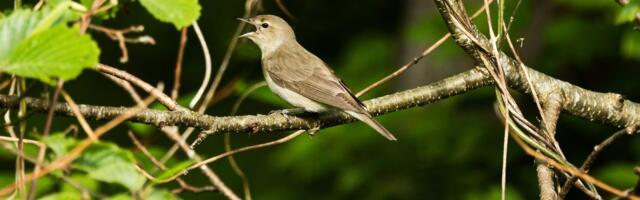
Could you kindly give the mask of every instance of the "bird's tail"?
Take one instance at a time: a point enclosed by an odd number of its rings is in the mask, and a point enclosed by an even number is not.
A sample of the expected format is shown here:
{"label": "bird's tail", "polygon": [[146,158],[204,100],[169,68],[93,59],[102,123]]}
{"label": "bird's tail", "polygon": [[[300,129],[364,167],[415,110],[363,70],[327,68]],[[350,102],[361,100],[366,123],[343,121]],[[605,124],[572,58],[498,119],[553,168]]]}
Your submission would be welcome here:
{"label": "bird's tail", "polygon": [[345,111],[345,112],[359,120],[367,124],[374,129],[383,136],[389,140],[393,141],[397,140],[393,134],[391,133],[377,121],[369,114],[367,113],[359,113],[351,111]]}

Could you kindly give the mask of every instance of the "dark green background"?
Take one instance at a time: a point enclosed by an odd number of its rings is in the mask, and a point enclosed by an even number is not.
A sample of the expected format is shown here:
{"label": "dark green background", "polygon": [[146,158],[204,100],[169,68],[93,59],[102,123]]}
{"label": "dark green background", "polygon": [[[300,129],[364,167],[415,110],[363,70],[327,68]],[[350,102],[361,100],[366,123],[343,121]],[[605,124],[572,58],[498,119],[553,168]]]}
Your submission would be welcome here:
{"label": "dark green background", "polygon": [[[388,142],[361,122],[322,130],[314,137],[304,135],[284,145],[236,155],[238,162],[250,179],[253,198],[261,199],[499,199],[503,128],[492,108],[495,97],[492,88],[482,88],[434,104],[389,114],[377,118],[398,137],[399,142]],[[330,64],[355,92],[389,74],[448,32],[432,2],[427,0],[394,1],[390,0],[350,1],[329,0],[319,1],[284,1],[296,19],[286,18],[294,28],[300,43]],[[640,38],[632,23],[616,24],[615,19],[620,7],[611,0],[542,0],[523,2],[516,14],[511,35],[514,39],[525,38],[521,56],[529,66],[558,78],[595,91],[620,93],[631,100],[640,101],[640,55],[622,51],[622,44],[631,42],[624,37]],[[120,54],[117,44],[100,33],[90,32],[102,49],[101,61],[127,71],[151,83],[163,82],[171,88],[180,32],[172,25],[158,22],[135,1],[121,1],[122,7],[115,18],[100,22],[104,26],[118,28],[144,23],[147,33],[158,41],[155,46],[129,44],[130,62],[122,65],[118,61]],[[449,41],[411,70],[361,98],[367,99],[416,87],[471,68],[474,62],[453,42]],[[211,49],[216,72],[238,22],[235,18],[242,16],[244,1],[200,1],[203,8],[199,22]],[[640,164],[640,137],[623,137],[603,154],[593,167],[592,174],[618,188],[630,188],[638,179],[632,172],[632,167]],[[615,128],[564,115],[559,123],[558,138],[568,159],[579,166],[593,146],[614,132]],[[86,71],[76,80],[66,83],[65,87],[75,98],[78,103],[100,105],[126,106],[134,104],[126,93],[96,71]],[[508,162],[508,199],[538,199],[538,192],[533,160],[514,143],[510,143]],[[239,44],[220,86],[225,86],[233,80],[241,81],[233,87],[242,88],[262,80],[259,49],[251,42],[242,40]],[[185,57],[181,96],[193,96],[202,79],[204,63],[202,53],[191,28]],[[263,114],[286,105],[267,90],[263,88],[242,104],[239,114]],[[269,141],[286,135],[286,133],[232,134],[233,146],[237,147]],[[138,135],[158,155],[162,155],[172,143],[161,132],[153,131]],[[235,192],[242,193],[240,180],[231,170],[226,159],[210,165]],[[201,154],[211,156],[223,151],[222,136],[212,136],[196,149]],[[234,94],[211,107],[206,113],[214,115],[227,115],[240,93],[238,88]],[[105,135],[105,140],[114,141],[126,148],[133,147],[126,134],[127,126],[123,126]],[[535,108],[530,98],[516,93],[516,97],[532,121],[537,121]],[[220,194],[183,192],[181,196],[186,199],[222,199]],[[209,183],[199,171],[194,171],[184,178],[192,184],[201,185]],[[53,130],[61,130],[76,121],[70,118],[56,118]],[[273,1],[265,1],[263,12],[284,16]],[[27,123],[41,129],[44,116],[37,114]],[[2,155],[0,162],[5,166],[13,166],[14,157]],[[484,14],[475,22],[486,31],[486,18]],[[575,190],[569,195],[569,199],[585,199],[582,194]],[[469,13],[478,8],[480,1],[468,2]],[[2,174],[13,175],[13,167],[5,167]],[[506,14],[510,14],[515,1],[508,1]],[[2,1],[2,10],[11,8],[10,1]],[[187,159],[181,152],[171,163]],[[163,185],[169,188],[178,187],[174,183]],[[45,86],[38,84],[36,92]],[[626,45],[640,46],[637,42]]]}

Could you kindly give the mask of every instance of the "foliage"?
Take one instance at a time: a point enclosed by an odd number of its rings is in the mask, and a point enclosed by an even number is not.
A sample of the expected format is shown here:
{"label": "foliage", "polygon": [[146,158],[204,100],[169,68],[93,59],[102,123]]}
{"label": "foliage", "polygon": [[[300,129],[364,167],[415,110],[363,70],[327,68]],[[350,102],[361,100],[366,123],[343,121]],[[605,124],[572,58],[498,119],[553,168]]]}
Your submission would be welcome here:
{"label": "foliage", "polygon": [[52,82],[52,78],[57,78],[68,80],[75,78],[85,68],[93,68],[98,62],[99,50],[96,43],[87,35],[80,35],[77,27],[69,27],[64,24],[71,19],[64,17],[68,10],[68,4],[60,3],[55,8],[34,12],[27,10],[16,10],[9,16],[0,22],[0,71],[6,72],[26,77],[39,79],[45,82]]}
{"label": "foliage", "polygon": [[193,22],[200,16],[200,10],[201,8],[197,0],[175,0],[171,1],[159,0],[140,0],[140,3],[157,19],[164,22],[172,23],[178,29],[180,29],[191,24]]}

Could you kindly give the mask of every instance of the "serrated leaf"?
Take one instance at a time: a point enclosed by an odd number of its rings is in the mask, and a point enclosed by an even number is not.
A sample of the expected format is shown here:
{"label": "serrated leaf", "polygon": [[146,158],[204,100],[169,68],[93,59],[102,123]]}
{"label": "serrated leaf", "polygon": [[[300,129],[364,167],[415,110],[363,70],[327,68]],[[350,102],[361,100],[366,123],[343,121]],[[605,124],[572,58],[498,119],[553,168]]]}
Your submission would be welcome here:
{"label": "serrated leaf", "polygon": [[99,50],[95,42],[88,36],[80,36],[77,28],[67,28],[66,22],[76,19],[78,15],[70,11],[69,7],[70,1],[66,0],[58,4],[54,8],[46,7],[39,11],[33,11],[25,9],[18,9],[0,21],[0,71],[11,73],[26,77],[37,78],[46,82],[51,82],[53,76],[68,80],[76,77],[83,68],[96,65],[98,58]]}
{"label": "serrated leaf", "polygon": [[157,19],[160,21],[174,24],[178,30],[179,29],[189,25],[196,20],[197,20],[200,15],[201,8],[197,0],[140,0],[140,2],[146,9],[149,12]]}
{"label": "serrated leaf", "polygon": [[124,186],[132,192],[139,191],[147,179],[134,168],[133,155],[127,150],[121,149],[116,144],[101,142],[101,143],[97,143],[88,148],[79,159],[75,161],[73,167],[87,172],[90,177],[108,183],[115,183]]}
{"label": "serrated leaf", "polygon": [[21,76],[26,77],[39,79],[45,82],[53,82],[54,77],[60,78],[64,80],[69,80],[78,76],[84,68],[94,68],[98,62],[99,49],[96,43],[87,35],[80,35],[77,27],[69,28],[64,25],[58,25],[50,29],[37,33],[23,41],[4,59],[0,57],[0,70]]}

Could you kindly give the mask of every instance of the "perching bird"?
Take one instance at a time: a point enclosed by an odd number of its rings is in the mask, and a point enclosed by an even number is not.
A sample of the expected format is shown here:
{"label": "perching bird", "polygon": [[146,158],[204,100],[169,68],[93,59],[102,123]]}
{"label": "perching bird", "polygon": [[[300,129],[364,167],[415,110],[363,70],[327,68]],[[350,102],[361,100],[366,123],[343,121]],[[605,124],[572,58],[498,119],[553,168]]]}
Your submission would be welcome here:
{"label": "perching bird", "polygon": [[334,73],[320,58],[309,52],[297,42],[292,28],[282,18],[272,15],[260,15],[247,19],[238,19],[256,27],[256,31],[243,34],[240,38],[248,38],[258,45],[262,53],[262,68],[267,84],[272,91],[291,104],[310,112],[321,112],[333,109],[343,111],[367,124],[389,140],[397,140],[394,136],[371,116],[363,105]]}

